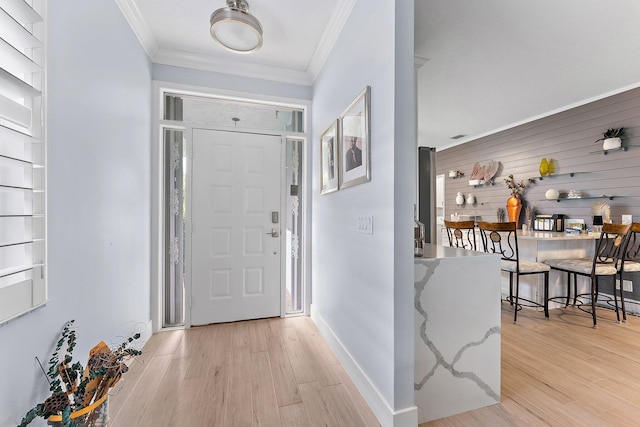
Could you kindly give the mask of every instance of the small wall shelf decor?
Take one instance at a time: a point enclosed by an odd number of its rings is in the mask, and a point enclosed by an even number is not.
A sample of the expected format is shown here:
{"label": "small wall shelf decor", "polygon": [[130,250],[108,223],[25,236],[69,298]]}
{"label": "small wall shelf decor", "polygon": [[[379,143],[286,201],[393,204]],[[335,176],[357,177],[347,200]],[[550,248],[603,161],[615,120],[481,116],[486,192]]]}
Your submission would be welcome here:
{"label": "small wall shelf decor", "polygon": [[622,138],[625,134],[624,128],[609,128],[603,133],[603,137],[596,140],[595,142],[599,142],[602,141],[602,147],[603,151],[612,151],[621,148]]}
{"label": "small wall shelf decor", "polygon": [[545,176],[553,174],[555,171],[555,165],[554,161],[550,157],[547,161],[547,158],[542,158],[540,162],[539,169],[539,171],[541,176]]}
{"label": "small wall shelf decor", "polygon": [[470,177],[469,185],[473,186],[488,183],[493,183],[493,179],[497,172],[500,166],[500,162],[492,160],[487,164],[482,166],[478,161],[474,165]]}
{"label": "small wall shelf decor", "polygon": [[458,170],[450,170],[448,173],[448,177],[453,179],[460,178],[464,176],[464,173]]}
{"label": "small wall shelf decor", "polygon": [[558,190],[552,189],[550,189],[546,191],[545,195],[546,199],[551,200],[553,200],[558,199],[560,194]]}

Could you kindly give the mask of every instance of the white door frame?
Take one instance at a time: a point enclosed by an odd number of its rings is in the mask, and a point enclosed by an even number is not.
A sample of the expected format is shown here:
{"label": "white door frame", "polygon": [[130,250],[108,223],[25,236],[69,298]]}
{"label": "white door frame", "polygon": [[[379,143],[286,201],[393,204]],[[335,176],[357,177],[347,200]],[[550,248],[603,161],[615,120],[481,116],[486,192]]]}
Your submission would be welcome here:
{"label": "white door frame", "polygon": [[[162,142],[163,136],[161,130],[163,126],[183,129],[186,135],[190,135],[190,127],[176,122],[163,120],[163,96],[165,92],[203,96],[210,96],[232,100],[298,108],[304,110],[305,133],[281,133],[282,139],[300,139],[304,140],[301,188],[302,187],[303,220],[302,231],[305,238],[301,250],[304,275],[302,287],[305,294],[304,314],[309,316],[311,299],[311,273],[310,269],[311,239],[311,183],[312,167],[311,156],[312,146],[310,136],[311,101],[306,99],[297,99],[202,87],[154,80],[152,84],[153,100],[152,116],[153,130],[152,135],[153,141],[151,155],[151,225],[150,242],[151,246],[150,279],[151,308],[150,312],[152,332],[163,330],[163,289],[164,281],[165,243],[164,228],[165,224],[164,211],[165,203],[163,189],[164,175]],[[238,130],[231,127],[219,127],[215,130]],[[282,308],[284,312],[284,300],[286,296],[283,290]],[[190,240],[184,245],[190,248]],[[190,325],[185,317],[185,326]],[[244,132],[252,132],[246,128]],[[255,133],[265,133],[263,130]]]}
{"label": "white door frame", "polygon": [[[185,328],[192,327],[191,318],[192,273],[192,232],[193,228],[192,223],[192,196],[193,144],[193,130],[198,129],[216,131],[221,130],[217,127],[211,126],[196,125],[198,126],[189,127],[186,136],[187,157],[186,190],[187,197],[185,206],[186,220],[186,227],[187,231],[185,241],[186,268],[185,279]],[[278,225],[281,237],[279,246],[280,260],[280,315],[282,318],[285,314],[285,299],[286,297],[284,277],[286,266],[286,240],[283,234],[283,212],[286,212],[286,187],[281,183],[286,183],[286,171],[285,164],[286,149],[284,149],[285,137],[280,134],[276,134],[267,132],[248,131],[244,129],[234,129],[232,130],[224,130],[237,133],[276,136],[280,137],[280,157],[279,168],[281,185],[279,191],[280,199],[279,208],[280,212]]]}

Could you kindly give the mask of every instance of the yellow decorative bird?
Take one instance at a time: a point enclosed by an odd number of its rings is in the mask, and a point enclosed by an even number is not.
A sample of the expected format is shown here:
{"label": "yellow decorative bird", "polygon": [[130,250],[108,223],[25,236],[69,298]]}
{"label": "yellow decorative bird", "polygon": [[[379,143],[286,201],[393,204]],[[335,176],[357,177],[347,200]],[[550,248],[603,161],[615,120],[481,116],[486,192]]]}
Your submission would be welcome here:
{"label": "yellow decorative bird", "polygon": [[549,174],[549,164],[546,158],[542,158],[540,162],[539,169],[540,174],[541,176],[545,176]]}

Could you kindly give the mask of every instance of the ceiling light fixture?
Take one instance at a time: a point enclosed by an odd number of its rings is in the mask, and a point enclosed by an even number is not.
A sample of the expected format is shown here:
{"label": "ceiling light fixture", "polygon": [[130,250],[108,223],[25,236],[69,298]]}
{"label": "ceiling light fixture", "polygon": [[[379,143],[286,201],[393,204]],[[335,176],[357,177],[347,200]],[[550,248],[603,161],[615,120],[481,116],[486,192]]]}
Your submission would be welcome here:
{"label": "ceiling light fixture", "polygon": [[259,49],[263,45],[262,28],[260,23],[254,16],[249,13],[249,6],[246,0],[227,0],[227,7],[219,9],[213,12],[210,18],[210,32],[213,39],[227,49],[237,53],[251,53]]}

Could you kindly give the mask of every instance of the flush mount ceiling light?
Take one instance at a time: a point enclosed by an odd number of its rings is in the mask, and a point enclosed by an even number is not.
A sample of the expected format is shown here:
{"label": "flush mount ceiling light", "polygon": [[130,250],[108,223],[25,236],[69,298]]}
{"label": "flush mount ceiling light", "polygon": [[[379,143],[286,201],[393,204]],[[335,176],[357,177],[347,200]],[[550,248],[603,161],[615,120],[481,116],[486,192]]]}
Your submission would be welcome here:
{"label": "flush mount ceiling light", "polygon": [[251,53],[259,49],[262,45],[263,41],[261,24],[254,16],[249,13],[249,6],[246,0],[227,0],[227,7],[219,9],[213,12],[210,18],[211,27],[210,32],[213,39],[227,49],[237,53]]}

